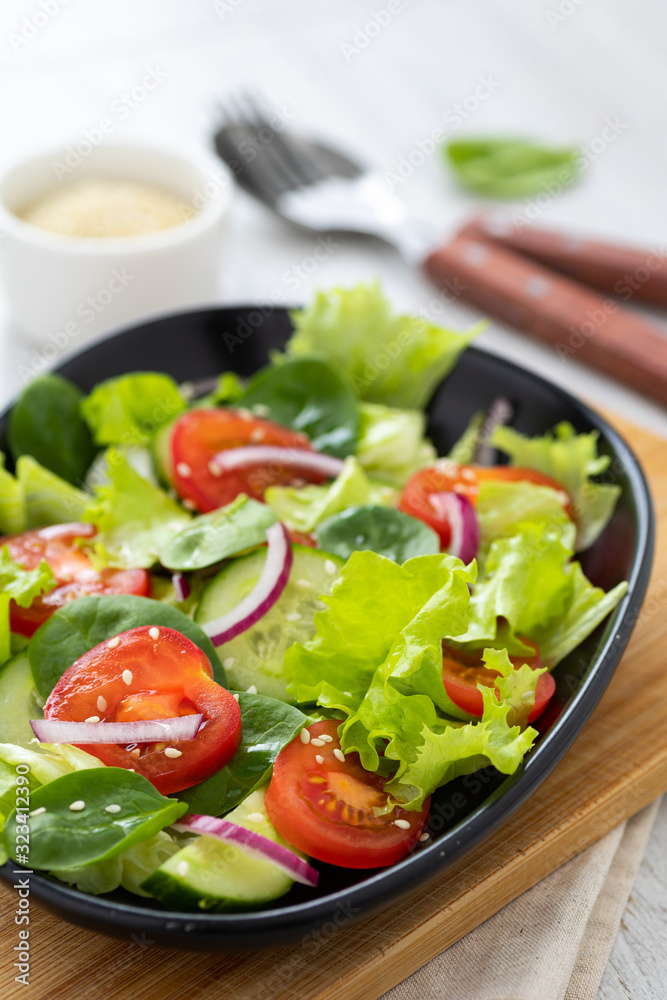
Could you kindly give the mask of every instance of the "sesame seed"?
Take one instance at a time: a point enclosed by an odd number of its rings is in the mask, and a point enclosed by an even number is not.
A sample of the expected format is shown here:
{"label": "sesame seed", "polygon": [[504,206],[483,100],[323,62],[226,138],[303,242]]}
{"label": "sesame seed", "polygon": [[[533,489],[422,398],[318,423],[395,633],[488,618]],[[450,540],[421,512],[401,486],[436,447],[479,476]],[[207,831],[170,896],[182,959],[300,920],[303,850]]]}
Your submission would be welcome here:
{"label": "sesame seed", "polygon": [[252,412],[248,408],[240,407],[237,410],[238,415],[245,420],[252,420],[253,416]]}
{"label": "sesame seed", "polygon": [[100,721],[100,717],[96,715],[94,715],[85,719],[86,724],[87,723],[99,723]]}
{"label": "sesame seed", "polygon": [[208,464],[208,469],[211,474],[215,477],[220,477],[223,471],[220,465],[212,459]]}
{"label": "sesame seed", "polygon": [[47,808],[43,807],[39,807],[29,812],[29,817],[32,817],[40,815],[45,813]]}
{"label": "sesame seed", "polygon": [[121,805],[112,803],[105,807],[105,812],[112,814],[118,814],[121,810]]}
{"label": "sesame seed", "polygon": [[477,476],[469,469],[463,467],[460,471],[460,475],[462,479],[468,482],[475,482]]}
{"label": "sesame seed", "polygon": [[120,644],[120,639],[118,636],[111,639],[107,644],[107,648],[112,649],[117,648]]}
{"label": "sesame seed", "polygon": [[292,622],[296,622],[301,620],[301,615],[297,612],[291,612],[285,616],[287,621]]}
{"label": "sesame seed", "polygon": [[135,769],[133,768],[128,768],[130,769],[126,769],[131,772],[136,773]]}
{"label": "sesame seed", "polygon": [[122,674],[122,678],[123,682],[127,685],[131,685],[133,681],[133,677],[132,673],[129,669],[125,669]]}
{"label": "sesame seed", "polygon": [[315,758],[316,762],[320,765],[324,763],[324,757],[318,754]]}
{"label": "sesame seed", "polygon": [[320,734],[319,739],[325,743],[329,743],[333,742],[333,737],[327,734]]}
{"label": "sesame seed", "polygon": [[183,752],[173,747],[167,747],[164,751],[165,756],[169,758],[177,758],[181,756]]}
{"label": "sesame seed", "polygon": [[308,744],[310,741],[310,735],[309,731],[304,727],[300,732],[300,739],[303,744]]}
{"label": "sesame seed", "polygon": [[159,630],[157,627],[152,627],[149,631],[149,637],[155,641],[157,641],[160,635]]}
{"label": "sesame seed", "polygon": [[430,839],[430,835],[426,832],[419,837],[420,842],[424,842]]}
{"label": "sesame seed", "polygon": [[252,432],[249,439],[253,442],[258,442],[264,440],[266,436],[266,431],[262,428],[255,428]]}
{"label": "sesame seed", "polygon": [[335,575],[337,571],[336,565],[332,560],[326,559],[324,563],[324,567],[325,571],[328,575]]}
{"label": "sesame seed", "polygon": [[257,694],[257,687],[254,685],[250,685],[247,689],[247,693],[253,694]]}
{"label": "sesame seed", "polygon": [[140,756],[141,751],[139,747],[137,747],[130,751],[130,755],[136,758]]}
{"label": "sesame seed", "polygon": [[187,463],[183,462],[179,462],[176,466],[176,471],[178,475],[184,478],[191,476],[191,468]]}
{"label": "sesame seed", "polygon": [[266,404],[259,403],[252,405],[252,410],[255,415],[261,417],[266,417],[270,412],[270,408]]}
{"label": "sesame seed", "polygon": [[410,830],[410,822],[406,820],[402,819],[397,819],[393,821],[393,825],[394,825],[401,829],[406,830]]}
{"label": "sesame seed", "polygon": [[186,876],[189,870],[189,865],[187,861],[183,860],[178,863],[176,867],[176,871],[179,876],[184,877]]}
{"label": "sesame seed", "polygon": [[521,696],[521,700],[525,702],[531,701],[534,697],[534,693],[531,691],[525,691]]}
{"label": "sesame seed", "polygon": [[336,759],[342,762],[346,761],[345,760],[345,756],[342,750],[338,748],[333,749],[333,754]]}
{"label": "sesame seed", "polygon": [[193,501],[188,498],[182,499],[182,505],[187,509],[191,511],[195,511],[197,509],[196,505]]}
{"label": "sesame seed", "polygon": [[97,707],[100,712],[105,712],[107,708],[107,704],[106,699],[102,696],[98,696],[97,701]]}
{"label": "sesame seed", "polygon": [[39,744],[40,742],[40,740],[36,737],[32,737],[29,742],[32,744],[35,743]]}
{"label": "sesame seed", "polygon": [[247,816],[247,820],[254,823],[263,823],[265,818],[261,813],[257,812],[253,812]]}
{"label": "sesame seed", "polygon": [[324,741],[319,738],[312,738],[310,743],[314,746],[321,747],[325,745],[325,741]]}
{"label": "sesame seed", "polygon": [[240,694],[236,693],[234,695],[233,693],[233,697],[238,703],[239,701],[239,695]]}
{"label": "sesame seed", "polygon": [[234,666],[235,662],[235,657],[228,657],[223,660],[223,665],[226,669],[230,669]]}
{"label": "sesame seed", "polygon": [[69,805],[69,809],[74,812],[78,811],[82,811],[85,807],[85,800],[76,800]]}
{"label": "sesame seed", "polygon": [[309,580],[302,578],[296,581],[296,585],[300,588],[304,589],[308,589],[312,586]]}

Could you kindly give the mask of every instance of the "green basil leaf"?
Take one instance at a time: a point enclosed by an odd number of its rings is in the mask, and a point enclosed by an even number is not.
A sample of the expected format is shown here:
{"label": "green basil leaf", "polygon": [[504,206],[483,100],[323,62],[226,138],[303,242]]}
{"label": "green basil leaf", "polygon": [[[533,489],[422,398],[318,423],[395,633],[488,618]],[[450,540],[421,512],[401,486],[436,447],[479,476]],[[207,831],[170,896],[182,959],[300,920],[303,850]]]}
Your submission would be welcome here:
{"label": "green basil leaf", "polygon": [[371,505],[363,505],[350,508],[331,517],[316,528],[316,535],[320,548],[347,560],[354,551],[371,550],[400,564],[415,556],[436,554],[440,549],[439,538],[435,532],[423,522],[393,508]]}
{"label": "green basil leaf", "polygon": [[[4,830],[5,846],[11,858],[38,869],[68,869],[105,860],[153,836],[160,830],[176,821],[188,809],[185,804],[161,795],[145,777],[123,768],[102,767],[67,774],[32,791],[30,798],[31,812],[44,808],[44,812],[29,817],[29,850],[27,854],[17,852],[18,830],[25,824],[25,816],[13,810],[7,818]],[[120,806],[119,812],[108,813],[106,807],[113,804]],[[73,810],[69,807],[76,802],[84,802],[83,809]]]}
{"label": "green basil leaf", "polygon": [[265,542],[267,529],[276,522],[277,516],[271,508],[241,494],[231,504],[195,518],[183,529],[166,541],[159,551],[160,562],[168,569],[186,571],[204,568]]}
{"label": "green basil leaf", "polygon": [[48,375],[34,379],[25,389],[10,412],[7,433],[10,450],[15,461],[22,455],[30,455],[47,469],[74,485],[82,480],[95,455],[96,449],[90,432],[80,413],[80,405],[84,395],[74,384],[57,375]]}
{"label": "green basil leaf", "polygon": [[524,139],[492,138],[451,140],[445,145],[444,153],[460,184],[475,193],[490,198],[523,198],[544,191],[555,184],[559,190],[572,184],[577,178],[579,171],[579,154],[575,148],[548,148]]}
{"label": "green basil leaf", "polygon": [[235,404],[246,408],[261,407],[263,416],[307,435],[316,450],[343,458],[355,452],[359,431],[359,407],[353,387],[344,373],[328,361],[318,357],[304,357],[265,368],[251,379],[244,393]]}
{"label": "green basil leaf", "polygon": [[103,641],[135,627],[149,625],[174,629],[187,637],[203,651],[211,663],[214,680],[226,687],[225,673],[214,646],[199,626],[177,608],[149,598],[126,594],[84,596],[62,606],[36,631],[28,647],[28,656],[37,692],[46,699],[62,675],[80,656]]}
{"label": "green basil leaf", "polygon": [[178,799],[187,803],[190,812],[219,816],[225,814],[234,808],[267,778],[280,750],[289,743],[308,722],[307,718],[298,708],[272,698],[240,692],[239,699],[242,722],[242,739],[238,750],[230,762],[214,775],[199,784],[178,793]]}

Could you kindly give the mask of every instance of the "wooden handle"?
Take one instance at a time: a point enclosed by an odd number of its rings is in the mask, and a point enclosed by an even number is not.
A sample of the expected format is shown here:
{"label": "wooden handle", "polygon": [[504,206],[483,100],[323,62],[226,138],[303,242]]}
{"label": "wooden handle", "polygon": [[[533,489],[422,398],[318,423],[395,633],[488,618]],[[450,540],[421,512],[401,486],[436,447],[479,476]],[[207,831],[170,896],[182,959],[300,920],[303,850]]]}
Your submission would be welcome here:
{"label": "wooden handle", "polygon": [[448,289],[497,319],[534,335],[555,346],[558,357],[563,362],[573,359],[584,361],[667,405],[667,339],[651,323],[625,310],[614,300],[603,298],[586,287],[542,267],[529,259],[490,242],[460,235],[429,256],[424,264],[427,274],[438,285],[446,284]]}
{"label": "wooden handle", "polygon": [[461,235],[473,238],[491,240],[503,246],[521,252],[590,286],[618,296],[624,301],[644,302],[663,307],[667,306],[667,251],[661,246],[640,249],[599,241],[583,239],[553,231],[536,228],[528,224],[518,227],[510,221],[494,216],[482,216],[472,221],[460,231]]}

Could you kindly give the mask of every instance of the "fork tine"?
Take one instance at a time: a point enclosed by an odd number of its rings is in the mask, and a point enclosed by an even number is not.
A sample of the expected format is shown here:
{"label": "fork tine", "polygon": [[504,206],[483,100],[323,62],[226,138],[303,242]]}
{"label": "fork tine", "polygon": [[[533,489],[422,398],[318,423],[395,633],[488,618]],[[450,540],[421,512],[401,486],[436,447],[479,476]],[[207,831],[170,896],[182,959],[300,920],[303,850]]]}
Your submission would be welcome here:
{"label": "fork tine", "polygon": [[277,129],[272,126],[270,116],[271,112],[263,98],[247,91],[244,95],[244,103],[258,132],[265,129],[271,133],[271,138],[262,148],[262,152],[266,152],[268,160],[281,169],[283,173],[291,178],[293,188],[308,186],[324,179],[326,175],[314,158],[291,136],[283,129]]}
{"label": "fork tine", "polygon": [[266,201],[273,204],[281,194],[290,189],[291,185],[285,178],[266,168],[266,164],[260,161],[256,151],[257,143],[252,126],[247,123],[245,115],[240,111],[235,101],[229,99],[221,108],[222,125],[215,134],[215,144],[219,154],[233,169],[240,183]]}

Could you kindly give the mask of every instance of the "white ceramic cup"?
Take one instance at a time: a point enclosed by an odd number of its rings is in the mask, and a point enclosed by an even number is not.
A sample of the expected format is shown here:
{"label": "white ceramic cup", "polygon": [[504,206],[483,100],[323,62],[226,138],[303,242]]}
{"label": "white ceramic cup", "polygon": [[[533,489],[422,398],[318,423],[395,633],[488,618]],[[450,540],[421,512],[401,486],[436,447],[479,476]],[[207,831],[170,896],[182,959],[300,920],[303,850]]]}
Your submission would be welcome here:
{"label": "white ceramic cup", "polygon": [[[55,345],[61,352],[135,320],[214,302],[217,298],[223,242],[222,237],[233,185],[232,176],[219,159],[202,151],[190,156],[159,148],[125,144],[100,144],[85,157],[69,156],[61,150],[34,157],[10,169],[0,180],[0,275],[13,322],[22,339],[28,339],[32,346]],[[140,236],[106,238],[72,237],[47,231],[19,219],[15,212],[40,195],[64,183],[90,177],[129,180],[151,184],[175,192],[195,214],[179,225]]]}

